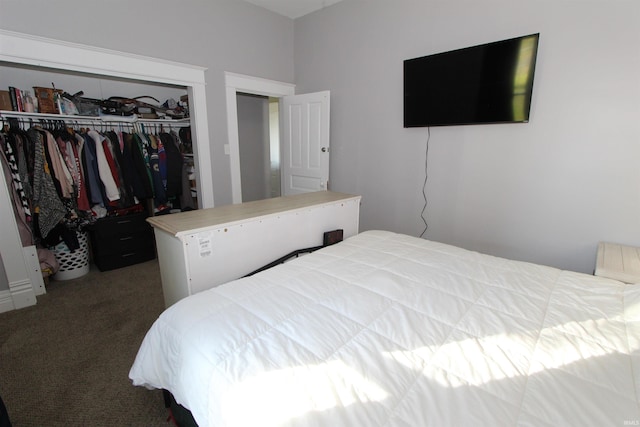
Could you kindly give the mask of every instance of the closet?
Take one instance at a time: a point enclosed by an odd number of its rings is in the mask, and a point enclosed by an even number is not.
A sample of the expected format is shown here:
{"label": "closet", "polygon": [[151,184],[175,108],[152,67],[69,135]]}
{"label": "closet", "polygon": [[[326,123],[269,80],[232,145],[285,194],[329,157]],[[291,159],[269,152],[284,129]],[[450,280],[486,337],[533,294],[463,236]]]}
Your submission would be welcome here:
{"label": "closet", "polygon": [[13,183],[23,246],[38,243],[40,248],[52,248],[60,266],[51,264],[51,256],[42,249],[38,251],[42,258],[41,268],[57,280],[73,279],[89,272],[89,246],[85,232],[91,237],[92,259],[101,271],[114,269],[153,259],[155,255],[154,239],[145,217],[197,209],[196,200],[192,195],[192,144],[189,120],[142,120],[133,115],[123,118],[108,116],[94,117],[0,111],[4,129],[0,136],[0,144],[7,170],[17,171],[8,180]]}
{"label": "closet", "polygon": [[[121,83],[123,87],[133,83],[156,85],[160,88],[180,89],[188,94],[190,115],[182,125],[190,126],[193,149],[198,206],[202,208],[214,207],[213,197],[211,163],[205,95],[204,68],[71,43],[58,41],[9,31],[0,31],[0,66],[26,70],[59,73],[60,77],[94,78],[117,85]],[[3,219],[0,229],[0,247],[10,289],[0,289],[0,312],[35,304],[35,295],[45,292],[35,248],[22,248],[6,182],[3,174],[0,184],[0,213]],[[106,248],[101,251],[107,264],[109,259],[108,247],[114,243],[107,240]],[[149,254],[149,247],[143,249],[142,259]],[[132,241],[134,236],[123,236]],[[127,93],[114,95],[131,96]],[[3,86],[10,83],[0,81]],[[133,218],[135,222],[141,219]]]}

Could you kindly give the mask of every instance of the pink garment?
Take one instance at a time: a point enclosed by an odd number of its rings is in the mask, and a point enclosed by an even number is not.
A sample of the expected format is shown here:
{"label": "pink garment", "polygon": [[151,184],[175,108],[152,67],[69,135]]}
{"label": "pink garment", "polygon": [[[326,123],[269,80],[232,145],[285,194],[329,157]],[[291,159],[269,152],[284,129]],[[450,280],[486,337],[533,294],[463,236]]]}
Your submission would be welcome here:
{"label": "pink garment", "polygon": [[60,183],[63,198],[71,198],[73,191],[73,183],[71,175],[63,159],[55,139],[51,133],[45,130],[45,132],[47,139],[47,149],[51,162],[52,174],[57,178]]}
{"label": "pink garment", "polygon": [[55,274],[59,270],[60,266],[53,252],[47,249],[43,248],[37,248],[37,252],[41,271],[44,277]]}

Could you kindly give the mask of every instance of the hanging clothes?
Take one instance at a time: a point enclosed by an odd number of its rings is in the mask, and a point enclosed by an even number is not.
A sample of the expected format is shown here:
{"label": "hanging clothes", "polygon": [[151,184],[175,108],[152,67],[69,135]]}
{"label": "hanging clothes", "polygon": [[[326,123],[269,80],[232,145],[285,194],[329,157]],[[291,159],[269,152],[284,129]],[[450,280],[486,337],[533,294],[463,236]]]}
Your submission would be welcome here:
{"label": "hanging clothes", "polygon": [[71,175],[61,154],[55,137],[52,133],[47,130],[43,130],[45,135],[46,143],[45,151],[49,163],[52,169],[52,174],[57,179],[53,182],[57,182],[59,186],[60,196],[66,199],[71,198],[73,191],[73,183]]}
{"label": "hanging clothes", "polygon": [[149,140],[148,148],[147,149],[149,153],[149,161],[151,174],[154,193],[154,206],[158,212],[163,212],[168,209],[165,189],[162,180],[160,172],[158,149],[157,144],[152,143],[152,139],[147,135],[143,133],[142,137]]}
{"label": "hanging clothes", "polygon": [[39,130],[32,128],[27,131],[27,134],[34,147],[34,163],[33,196],[32,203],[35,216],[34,221],[37,225],[34,229],[40,237],[46,237],[62,220],[65,217],[66,211],[62,202],[59,197],[47,158],[44,139],[45,137]]}
{"label": "hanging clothes", "polygon": [[131,185],[135,197],[140,200],[144,200],[153,198],[153,191],[149,175],[148,169],[143,156],[142,150],[133,134],[124,132],[123,135],[123,151],[122,151],[124,167],[124,173]]}
{"label": "hanging clothes", "polygon": [[144,210],[144,201],[152,199],[156,213],[166,213],[175,208],[194,208],[182,151],[185,149],[177,132],[171,132],[147,133],[142,125],[131,125],[132,133],[113,129],[103,132],[89,128],[74,128],[56,120],[42,120],[36,125],[29,121],[15,119],[13,129],[5,128],[2,134],[3,167],[9,171],[16,196],[13,200],[16,210],[29,227],[33,241],[52,246],[63,240],[71,250],[78,245],[75,231],[94,221],[95,217]]}
{"label": "hanging clothes", "polygon": [[[11,172],[12,166],[6,154],[6,148],[9,144],[7,134],[0,133],[0,145],[3,149],[0,152],[0,160],[5,178],[9,188],[9,192],[17,225],[21,243],[23,247],[31,246],[35,244],[32,225],[33,225],[31,213],[25,207],[24,194],[20,194],[19,188],[23,186],[20,177],[16,178],[15,174]],[[44,276],[48,276],[56,273],[59,269],[59,263],[52,252],[43,248],[37,248],[37,254],[40,265],[40,269]],[[20,154],[21,149],[18,149],[18,159],[17,163],[20,163]],[[15,160],[16,156],[12,154]]]}
{"label": "hanging clothes", "polygon": [[183,179],[182,172],[184,161],[182,154],[180,150],[178,141],[171,134],[164,132],[159,135],[163,145],[166,156],[166,194],[168,198],[173,199],[179,198],[182,193],[182,183]]}
{"label": "hanging clothes", "polygon": [[112,171],[119,184],[120,200],[121,207],[129,207],[135,204],[132,191],[132,187],[124,173],[124,160],[120,140],[121,139],[115,131],[110,131],[105,133],[105,152],[108,151],[112,159],[113,165]]}
{"label": "hanging clothes", "polygon": [[15,216],[21,241],[23,246],[29,246],[33,244],[32,223],[31,209],[30,204],[23,191],[19,175],[16,178],[17,163],[12,151],[11,145],[3,135],[0,135],[0,144],[3,148],[0,152],[0,160],[2,163],[2,167],[5,178],[10,190],[9,192],[13,203],[14,216]]}
{"label": "hanging clothes", "polygon": [[19,204],[26,222],[31,222],[31,207],[22,183],[22,179],[19,170],[15,147],[9,142],[2,138],[1,143],[3,148],[4,160],[6,165],[11,179],[6,182],[10,182],[14,189],[16,196],[16,200]]}
{"label": "hanging clothes", "polygon": [[84,143],[84,138],[80,135],[74,132],[75,143],[71,143],[71,149],[73,152],[74,162],[76,166],[75,168],[78,172],[77,177],[75,177],[77,186],[77,206],[80,211],[90,211],[91,208],[87,191],[85,175],[86,172],[83,166],[82,158]]}
{"label": "hanging clothes", "polygon": [[[179,132],[171,131],[170,133],[176,142],[179,149],[182,161],[181,170],[181,193],[179,199],[180,206],[182,210],[192,210],[196,208],[194,200],[191,193],[191,184],[189,176],[191,172],[191,163],[185,158],[185,154],[192,154],[192,145],[190,140],[191,136],[190,127],[184,127],[179,130]],[[188,142],[185,142],[184,138],[189,138]]]}
{"label": "hanging clothes", "polygon": [[161,139],[157,135],[153,134],[150,136],[154,142],[157,147],[159,168],[159,173],[161,178],[162,184],[166,192],[167,180],[167,157],[164,145]]}
{"label": "hanging clothes", "polygon": [[95,147],[95,143],[91,137],[84,131],[81,136],[84,140],[82,161],[85,172],[85,180],[87,183],[87,190],[90,203],[95,206],[95,205],[104,207],[109,204],[105,192],[104,187],[101,181],[97,161],[97,156]]}
{"label": "hanging clothes", "polygon": [[120,194],[109,164],[104,148],[102,144],[104,137],[95,130],[90,130],[88,134],[95,149],[97,166],[98,166],[99,177],[104,187],[105,194],[109,202],[115,201],[120,199]]}
{"label": "hanging clothes", "polygon": [[30,200],[32,196],[32,187],[31,183],[32,179],[32,168],[29,168],[29,164],[34,163],[27,160],[30,158],[30,153],[27,151],[30,145],[26,133],[21,129],[18,121],[12,118],[9,122],[8,132],[4,134],[5,138],[7,144],[11,145],[14,157],[17,161],[17,167],[19,178],[25,197]]}
{"label": "hanging clothes", "polygon": [[149,184],[150,184],[151,198],[155,197],[154,192],[154,187],[153,183],[152,170],[150,162],[151,152],[150,141],[146,138],[142,132],[136,132],[133,134],[134,142],[134,147],[137,152],[135,155],[141,159],[145,167],[144,170],[148,178]]}

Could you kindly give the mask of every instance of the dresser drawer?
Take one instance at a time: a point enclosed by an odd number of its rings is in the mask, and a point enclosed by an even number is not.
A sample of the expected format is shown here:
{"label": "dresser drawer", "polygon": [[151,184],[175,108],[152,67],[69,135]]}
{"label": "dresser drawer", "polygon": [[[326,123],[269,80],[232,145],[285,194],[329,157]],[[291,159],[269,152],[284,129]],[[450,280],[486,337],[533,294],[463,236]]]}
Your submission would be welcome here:
{"label": "dresser drawer", "polygon": [[106,271],[124,267],[155,259],[155,248],[143,248],[135,250],[120,253],[107,255],[99,255],[94,257],[94,262],[100,271]]}
{"label": "dresser drawer", "polygon": [[92,234],[92,243],[93,251],[95,256],[116,254],[120,253],[133,251],[149,247],[154,248],[154,237],[152,229],[129,232],[120,232],[116,230],[112,233],[106,236],[100,233]]}
{"label": "dresser drawer", "polygon": [[146,220],[147,215],[143,213],[130,215],[104,218],[99,220],[91,227],[90,234],[94,262],[100,271],[104,271],[127,266],[150,260],[155,258],[155,242],[153,230]]}
{"label": "dresser drawer", "polygon": [[114,236],[114,234],[123,235],[144,230],[152,230],[151,226],[146,222],[147,214],[134,214],[132,215],[122,216],[99,219],[92,227],[92,232],[99,238],[105,238],[107,239]]}

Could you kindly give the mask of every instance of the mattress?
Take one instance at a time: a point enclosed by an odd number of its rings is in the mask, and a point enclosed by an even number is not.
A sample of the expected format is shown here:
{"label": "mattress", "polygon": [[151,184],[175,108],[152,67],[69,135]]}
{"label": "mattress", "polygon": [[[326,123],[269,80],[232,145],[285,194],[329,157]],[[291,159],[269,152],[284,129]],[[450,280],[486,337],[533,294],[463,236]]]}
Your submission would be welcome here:
{"label": "mattress", "polygon": [[603,278],[490,256],[431,241],[383,231],[367,231],[337,244],[248,278],[237,280],[185,298],[165,311],[146,334],[129,375],[134,385],[171,390],[178,403],[190,409],[199,426],[247,426],[296,425],[306,426],[579,425],[637,425],[640,421],[640,287]]}

